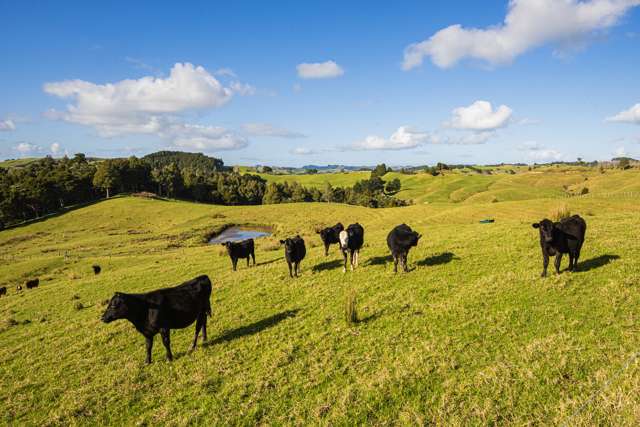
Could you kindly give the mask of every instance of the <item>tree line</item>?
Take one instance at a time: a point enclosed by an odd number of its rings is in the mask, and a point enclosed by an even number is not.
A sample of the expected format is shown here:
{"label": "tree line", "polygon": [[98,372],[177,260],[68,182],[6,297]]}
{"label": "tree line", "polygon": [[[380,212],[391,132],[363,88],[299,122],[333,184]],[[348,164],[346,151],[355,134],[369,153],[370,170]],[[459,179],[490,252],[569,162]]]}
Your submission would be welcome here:
{"label": "tree line", "polygon": [[175,198],[205,203],[229,205],[252,205],[297,202],[333,202],[375,207],[403,206],[407,203],[394,197],[400,189],[400,182],[397,178],[386,183],[378,172],[372,172],[371,178],[356,182],[352,187],[334,187],[327,183],[322,189],[304,187],[297,182],[269,183],[258,175],[241,174],[228,169],[221,160],[199,154],[166,151],[151,154],[141,158],[133,157],[90,161],[83,154],[57,159],[46,157],[19,168],[0,168],[0,228],[60,211],[69,206],[90,202],[121,193],[152,192],[161,197]]}

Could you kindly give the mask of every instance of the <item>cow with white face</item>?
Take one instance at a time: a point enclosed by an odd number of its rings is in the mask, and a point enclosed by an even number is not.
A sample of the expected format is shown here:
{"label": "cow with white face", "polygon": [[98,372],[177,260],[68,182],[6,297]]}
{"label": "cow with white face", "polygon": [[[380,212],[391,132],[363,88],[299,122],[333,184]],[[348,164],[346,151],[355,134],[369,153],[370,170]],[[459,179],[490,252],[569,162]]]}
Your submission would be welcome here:
{"label": "cow with white face", "polygon": [[348,226],[346,230],[341,231],[339,234],[339,242],[341,250],[343,254],[344,260],[343,272],[346,272],[347,262],[347,254],[349,254],[349,260],[352,272],[358,264],[359,252],[363,245],[364,241],[364,228],[359,223],[355,223]]}

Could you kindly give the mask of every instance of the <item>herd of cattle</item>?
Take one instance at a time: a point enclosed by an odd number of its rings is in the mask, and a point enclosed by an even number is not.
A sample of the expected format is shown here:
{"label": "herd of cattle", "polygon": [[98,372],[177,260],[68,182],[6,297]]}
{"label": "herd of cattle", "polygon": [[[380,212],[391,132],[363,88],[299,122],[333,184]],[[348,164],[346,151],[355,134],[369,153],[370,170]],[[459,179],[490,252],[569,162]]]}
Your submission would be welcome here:
{"label": "herd of cattle", "polygon": [[[106,323],[121,319],[127,319],[146,338],[146,362],[150,363],[154,336],[160,332],[166,350],[167,360],[173,360],[170,345],[170,330],[184,328],[196,322],[195,335],[191,349],[196,347],[198,337],[201,330],[203,342],[207,339],[206,328],[207,316],[211,316],[210,296],[212,289],[211,281],[205,274],[175,287],[161,289],[146,293],[136,294],[129,294],[118,292],[112,297],[101,319]],[[555,270],[559,275],[561,261],[563,254],[569,254],[569,271],[575,271],[586,233],[586,222],[578,214],[556,222],[546,219],[531,225],[538,230],[543,258],[543,268],[542,277],[546,276],[550,256],[555,256]],[[336,226],[324,228],[318,232],[324,245],[326,256],[331,244],[338,244],[344,259],[343,271],[346,272],[348,259],[352,270],[358,266],[359,252],[364,243],[364,228],[358,223],[352,224],[346,228],[339,222]],[[418,244],[421,235],[414,231],[405,223],[393,228],[387,236],[387,244],[394,261],[394,272],[397,272],[398,262],[407,273],[407,258],[410,249]],[[305,241],[298,235],[279,241],[283,245],[290,276],[298,276],[301,262],[306,254]],[[249,266],[250,257],[255,265],[255,246],[252,238],[244,241],[223,243],[231,259],[233,270],[236,271],[238,259],[246,259]],[[38,287],[39,279],[33,279],[24,283],[28,289]],[[99,274],[101,270],[99,266],[93,265],[94,274]],[[6,287],[0,287],[0,295],[6,295]]]}

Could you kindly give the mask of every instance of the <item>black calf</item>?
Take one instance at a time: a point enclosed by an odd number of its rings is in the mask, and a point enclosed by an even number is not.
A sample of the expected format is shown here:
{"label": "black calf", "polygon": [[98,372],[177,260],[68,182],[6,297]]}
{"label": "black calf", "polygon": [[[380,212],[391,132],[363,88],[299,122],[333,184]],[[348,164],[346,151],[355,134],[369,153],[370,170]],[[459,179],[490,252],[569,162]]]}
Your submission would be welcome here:
{"label": "black calf", "polygon": [[586,222],[579,215],[575,215],[555,223],[548,219],[544,219],[538,223],[533,223],[531,227],[539,229],[540,235],[540,241],[543,257],[543,270],[541,276],[546,277],[550,256],[556,256],[555,261],[555,269],[557,274],[559,274],[562,255],[568,252],[569,256],[569,271],[575,271],[586,232]]}
{"label": "black calf", "polygon": [[232,262],[233,270],[236,271],[238,259],[242,258],[246,258],[247,262],[247,266],[249,266],[250,257],[252,257],[254,267],[256,263],[255,259],[254,244],[254,239],[247,239],[247,240],[236,242],[226,242],[221,244],[225,246],[230,257]]}

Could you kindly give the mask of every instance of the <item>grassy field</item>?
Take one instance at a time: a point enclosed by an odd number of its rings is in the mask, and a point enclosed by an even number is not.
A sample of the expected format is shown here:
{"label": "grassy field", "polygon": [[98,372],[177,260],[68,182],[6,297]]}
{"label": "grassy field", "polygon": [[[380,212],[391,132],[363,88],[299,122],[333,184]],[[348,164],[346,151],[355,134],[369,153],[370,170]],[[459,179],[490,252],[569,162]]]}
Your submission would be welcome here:
{"label": "grassy field", "polygon": [[[382,424],[637,425],[640,420],[640,364],[638,360],[640,305],[640,203],[637,171],[608,171],[604,174],[576,169],[504,175],[401,176],[407,197],[423,202],[405,208],[377,209],[331,204],[299,204],[229,207],[125,197],[112,199],[29,225],[0,232],[0,283],[9,286],[8,296],[0,298],[0,423],[7,425],[114,424],[120,425],[255,424]],[[208,345],[187,354],[194,327],[172,332],[173,363],[166,362],[159,336],[155,341],[152,365],[144,365],[144,340],[126,320],[106,325],[98,319],[114,291],[142,292],[179,283],[205,273],[214,282]],[[564,204],[587,220],[588,229],[578,272],[540,278],[541,259],[537,233],[530,225]],[[269,225],[276,234],[257,241],[257,266],[232,271],[221,246],[207,246],[204,236],[229,224]],[[343,275],[336,247],[325,259],[315,227],[336,222],[360,222],[366,229],[360,269]],[[384,240],[389,229],[404,221],[425,236],[408,257],[412,272],[394,275]],[[308,250],[300,279],[290,279],[278,239],[297,233],[305,238]],[[350,326],[344,319],[344,303],[351,292],[355,292],[360,322]],[[586,181],[592,193],[586,197],[564,198],[563,184],[578,189]],[[14,285],[30,277],[41,277],[40,288],[18,293]],[[95,277],[90,267],[100,263],[103,273]],[[495,218],[494,224],[478,224],[479,219]]]}

